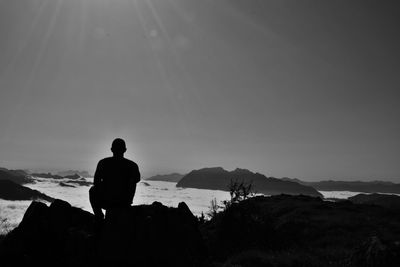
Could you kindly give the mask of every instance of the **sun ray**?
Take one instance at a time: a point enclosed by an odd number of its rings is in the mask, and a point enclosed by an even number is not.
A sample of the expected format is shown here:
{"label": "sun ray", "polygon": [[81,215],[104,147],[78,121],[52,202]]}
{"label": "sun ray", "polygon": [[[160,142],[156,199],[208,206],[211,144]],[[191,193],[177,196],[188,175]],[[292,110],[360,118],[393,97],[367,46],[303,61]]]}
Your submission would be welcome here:
{"label": "sun ray", "polygon": [[[183,85],[187,86],[185,92],[190,93],[198,103],[201,103],[200,99],[196,93],[196,87],[194,82],[192,79],[190,74],[187,69],[188,69],[183,62],[179,53],[175,45],[173,40],[167,30],[158,12],[150,0],[145,0],[157,24],[165,38],[166,38],[167,44],[173,56],[173,59],[178,68],[180,73],[182,73],[181,77],[184,77]],[[201,109],[200,111],[202,114],[203,112]]]}
{"label": "sun ray", "polygon": [[148,41],[152,56],[156,63],[158,71],[159,72],[167,87],[171,90],[173,89],[165,68],[158,54],[157,50],[154,46],[153,42],[150,41],[152,40],[149,40],[148,36],[151,31],[146,25],[145,19],[139,10],[140,8],[138,2],[138,0],[134,0],[135,10],[139,20],[139,22],[143,31],[145,35],[146,40]]}
{"label": "sun ray", "polygon": [[2,141],[7,143],[8,133],[12,132],[18,117],[23,112],[23,108],[25,104],[29,98],[32,84],[35,78],[36,72],[42,60],[48,45],[49,40],[53,32],[62,3],[63,0],[57,0],[54,12],[53,12],[45,35],[42,42],[39,50],[35,58],[34,63],[22,87],[20,92],[19,97],[9,120],[10,124],[4,130],[5,135]]}
{"label": "sun ray", "polygon": [[42,15],[43,11],[45,7],[51,0],[45,0],[40,3],[39,9],[35,15],[30,25],[27,36],[20,44],[17,48],[16,52],[14,54],[11,58],[11,59],[7,64],[4,70],[0,75],[0,81],[2,77],[6,77],[9,72],[13,68],[23,51],[26,49],[29,42],[32,38],[33,34]]}
{"label": "sun ray", "polygon": [[159,73],[164,83],[166,88],[170,93],[170,99],[172,106],[175,110],[176,114],[178,114],[177,118],[180,120],[180,124],[183,128],[182,130],[189,134],[189,133],[182,115],[184,115],[184,107],[182,107],[180,102],[176,99],[172,82],[163,63],[161,59],[160,52],[159,50],[155,48],[154,43],[150,40],[148,35],[152,32],[147,26],[144,18],[140,11],[140,6],[139,8],[138,0],[135,0],[135,10],[140,22],[142,29],[146,36],[146,40],[148,40],[150,49],[151,49],[152,55]]}

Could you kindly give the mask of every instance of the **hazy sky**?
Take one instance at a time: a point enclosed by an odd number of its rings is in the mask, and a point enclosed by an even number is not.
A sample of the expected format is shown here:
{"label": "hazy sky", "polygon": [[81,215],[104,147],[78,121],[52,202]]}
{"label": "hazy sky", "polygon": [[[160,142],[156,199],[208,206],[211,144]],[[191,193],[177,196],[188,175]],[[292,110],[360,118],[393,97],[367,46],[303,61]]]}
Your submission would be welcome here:
{"label": "hazy sky", "polygon": [[344,1],[220,0],[0,0],[0,166],[13,168],[56,169],[84,169],[93,171],[99,159],[109,155],[111,142],[116,137],[126,138],[128,148],[127,156],[137,162],[144,176],[175,171],[184,172],[208,166],[220,166],[230,169],[240,167],[277,177],[290,176],[307,180],[334,179],[380,179],[400,182],[400,10],[395,1],[348,0]]}

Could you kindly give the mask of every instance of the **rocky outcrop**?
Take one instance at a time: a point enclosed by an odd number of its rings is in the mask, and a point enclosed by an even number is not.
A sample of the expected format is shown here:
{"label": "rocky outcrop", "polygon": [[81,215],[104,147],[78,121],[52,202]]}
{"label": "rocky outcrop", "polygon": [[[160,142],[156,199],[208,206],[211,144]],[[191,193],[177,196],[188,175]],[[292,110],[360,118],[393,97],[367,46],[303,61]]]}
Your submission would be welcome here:
{"label": "rocky outcrop", "polygon": [[360,267],[371,266],[371,267],[375,266],[396,267],[400,265],[399,254],[400,256],[400,245],[398,242],[386,243],[382,241],[378,236],[372,236],[356,248],[349,258],[347,265]]}
{"label": "rocky outcrop", "polygon": [[349,201],[332,202],[306,196],[298,196],[280,195],[269,197],[255,197],[232,205],[224,211],[219,213],[210,221],[203,224],[201,229],[212,258],[223,266],[370,266],[400,266],[400,213],[378,206],[359,204],[355,204]]}
{"label": "rocky outcrop", "polygon": [[124,209],[110,211],[106,215],[106,219],[101,227],[94,223],[94,219],[91,213],[73,207],[67,202],[60,200],[55,200],[49,207],[39,202],[32,202],[19,226],[6,236],[0,250],[0,255],[2,266],[157,266],[202,266],[207,257],[205,247],[197,225],[197,221],[185,203],[180,203],[177,208],[169,208],[155,201],[152,205],[134,206]]}
{"label": "rocky outcrop", "polygon": [[89,186],[93,185],[93,182],[85,180],[85,178],[81,178],[77,180],[71,180],[63,182],[66,184],[74,185],[85,186]]}
{"label": "rocky outcrop", "polygon": [[0,199],[11,200],[29,200],[40,199],[45,200],[50,202],[54,199],[36,190],[33,190],[29,188],[15,183],[9,180],[0,180]]}
{"label": "rocky outcrop", "polygon": [[82,178],[80,175],[76,174],[71,174],[73,175],[67,175],[62,177],[69,179],[78,179]]}
{"label": "rocky outcrop", "polygon": [[177,183],[177,187],[181,187],[205,189],[229,191],[229,186],[232,181],[244,182],[248,184],[251,183],[255,192],[270,195],[288,194],[291,195],[306,195],[323,197],[320,193],[311,187],[299,184],[295,182],[287,181],[271,177],[269,178],[259,173],[254,173],[245,169],[239,169],[229,172],[220,167],[214,168],[204,168],[199,170],[195,170],[186,175]]}
{"label": "rocky outcrop", "polygon": [[75,188],[75,186],[64,182],[59,182],[59,185],[63,187],[68,187]]}
{"label": "rocky outcrop", "polygon": [[208,221],[198,221],[192,214],[186,204],[182,203],[176,208],[169,208],[158,202],[148,205],[135,206],[107,213],[104,225],[95,224],[93,214],[74,207],[62,200],[56,200],[49,206],[39,202],[32,202],[19,226],[6,236],[0,244],[0,254],[1,266],[164,266],[241,266],[245,267],[264,266],[315,266],[347,266],[394,267],[400,266],[400,214],[396,211],[375,205],[353,203],[349,201],[324,201],[318,197],[279,195],[268,197],[254,197],[231,205]]}

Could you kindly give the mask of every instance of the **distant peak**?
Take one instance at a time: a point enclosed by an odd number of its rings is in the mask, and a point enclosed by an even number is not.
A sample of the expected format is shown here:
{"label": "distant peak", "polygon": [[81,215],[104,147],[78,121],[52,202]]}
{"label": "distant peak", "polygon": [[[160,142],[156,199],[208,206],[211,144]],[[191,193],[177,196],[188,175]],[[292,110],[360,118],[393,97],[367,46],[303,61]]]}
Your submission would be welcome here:
{"label": "distant peak", "polygon": [[220,167],[208,167],[204,168],[198,170],[200,171],[226,171],[224,168]]}
{"label": "distant peak", "polygon": [[247,169],[237,168],[233,171],[231,172],[234,173],[243,173],[248,174],[252,174],[254,173]]}

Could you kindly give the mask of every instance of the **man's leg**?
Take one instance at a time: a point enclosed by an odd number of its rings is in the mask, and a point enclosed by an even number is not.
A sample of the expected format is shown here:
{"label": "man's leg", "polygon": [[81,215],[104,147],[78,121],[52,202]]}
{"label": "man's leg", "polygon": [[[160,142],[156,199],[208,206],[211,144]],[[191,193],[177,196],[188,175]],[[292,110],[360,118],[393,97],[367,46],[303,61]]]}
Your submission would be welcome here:
{"label": "man's leg", "polygon": [[96,219],[104,219],[104,215],[102,209],[102,193],[99,187],[93,186],[92,186],[89,191],[89,198],[94,214]]}

